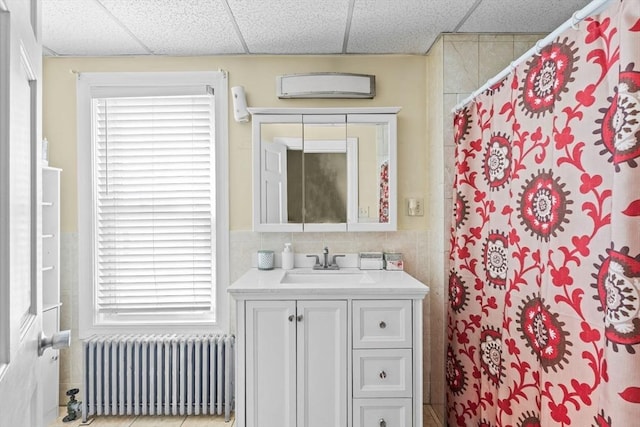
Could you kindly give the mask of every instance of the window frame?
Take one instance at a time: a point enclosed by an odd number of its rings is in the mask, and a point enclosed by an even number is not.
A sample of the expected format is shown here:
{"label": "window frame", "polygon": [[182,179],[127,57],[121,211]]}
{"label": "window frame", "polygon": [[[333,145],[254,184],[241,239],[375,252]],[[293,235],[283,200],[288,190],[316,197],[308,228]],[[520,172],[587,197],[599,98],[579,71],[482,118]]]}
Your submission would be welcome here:
{"label": "window frame", "polygon": [[10,362],[11,332],[10,277],[9,273],[10,257],[9,259],[10,249],[9,235],[10,231],[9,212],[9,204],[10,160],[9,156],[10,126],[10,89],[11,51],[10,16],[4,0],[0,0],[0,382],[4,376]]}
{"label": "window frame", "polygon": [[[200,333],[216,331],[226,332],[228,325],[228,299],[226,290],[229,280],[229,236],[228,147],[228,80],[225,71],[208,71],[204,72],[151,72],[79,73],[77,83],[77,102],[78,228],[79,327],[79,337],[84,338],[98,334],[123,333]],[[96,200],[93,193],[93,161],[94,149],[92,135],[92,93],[104,89],[130,87],[134,92],[141,87],[192,87],[196,85],[210,86],[214,92],[215,172],[216,198],[215,202],[216,234],[215,245],[216,261],[215,305],[216,321],[185,319],[181,321],[161,322],[155,321],[100,324],[94,310],[96,285],[95,280],[95,246],[94,224]]]}

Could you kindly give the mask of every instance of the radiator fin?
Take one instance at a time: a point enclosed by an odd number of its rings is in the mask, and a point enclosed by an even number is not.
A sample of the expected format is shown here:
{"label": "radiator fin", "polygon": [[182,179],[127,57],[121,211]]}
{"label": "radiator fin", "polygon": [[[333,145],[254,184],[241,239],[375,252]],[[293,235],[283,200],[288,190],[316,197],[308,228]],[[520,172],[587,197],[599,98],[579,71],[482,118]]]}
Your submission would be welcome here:
{"label": "radiator fin", "polygon": [[225,420],[229,421],[234,402],[234,361],[235,337],[231,335],[200,335],[188,336],[166,335],[118,335],[110,337],[92,337],[83,342],[83,378],[84,396],[82,404],[83,422],[93,415],[177,415],[224,414]]}

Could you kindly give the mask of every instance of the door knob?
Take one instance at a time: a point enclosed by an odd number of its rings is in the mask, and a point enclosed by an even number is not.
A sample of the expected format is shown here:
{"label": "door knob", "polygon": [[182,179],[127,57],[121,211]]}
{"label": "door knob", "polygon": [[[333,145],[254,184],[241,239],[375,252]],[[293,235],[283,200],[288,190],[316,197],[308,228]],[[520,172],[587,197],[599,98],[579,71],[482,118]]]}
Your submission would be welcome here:
{"label": "door knob", "polygon": [[297,317],[297,321],[300,322],[303,320],[303,315],[298,315]]}
{"label": "door knob", "polygon": [[289,322],[294,322],[292,321],[296,318],[295,317],[294,315],[289,315],[288,318]]}
{"label": "door knob", "polygon": [[386,323],[383,321],[382,320],[379,324],[379,327],[382,329],[386,328]]}
{"label": "door knob", "polygon": [[38,343],[38,355],[42,356],[45,350],[50,347],[54,349],[59,349],[66,348],[70,347],[71,340],[70,335],[70,330],[66,330],[55,333],[50,337],[45,336],[43,332],[39,334]]}

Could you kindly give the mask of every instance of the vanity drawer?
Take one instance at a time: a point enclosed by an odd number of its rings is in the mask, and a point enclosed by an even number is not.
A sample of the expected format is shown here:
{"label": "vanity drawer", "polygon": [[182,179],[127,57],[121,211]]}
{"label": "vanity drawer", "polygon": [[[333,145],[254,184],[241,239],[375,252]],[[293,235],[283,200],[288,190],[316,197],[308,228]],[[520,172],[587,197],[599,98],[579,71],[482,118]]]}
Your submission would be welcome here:
{"label": "vanity drawer", "polygon": [[353,395],[357,398],[400,397],[412,397],[412,353],[411,349],[378,349],[374,350],[353,350]]}
{"label": "vanity drawer", "polygon": [[354,399],[354,407],[353,412],[354,420],[353,427],[411,427],[413,423],[412,420],[412,399],[408,398],[402,398],[400,399]]}
{"label": "vanity drawer", "polygon": [[353,305],[353,348],[410,348],[412,344],[412,309],[410,300],[354,300]]}

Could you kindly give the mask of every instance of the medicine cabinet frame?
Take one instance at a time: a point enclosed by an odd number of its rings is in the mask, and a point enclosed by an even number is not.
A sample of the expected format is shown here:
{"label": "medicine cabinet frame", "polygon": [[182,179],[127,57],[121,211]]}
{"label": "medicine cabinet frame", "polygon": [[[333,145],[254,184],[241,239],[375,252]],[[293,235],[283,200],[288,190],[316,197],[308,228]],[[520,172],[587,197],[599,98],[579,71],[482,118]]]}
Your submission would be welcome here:
{"label": "medicine cabinet frame", "polygon": [[[249,108],[252,117],[253,165],[253,230],[260,232],[323,232],[368,231],[397,231],[397,115],[400,107],[364,107],[362,108]],[[346,222],[315,222],[311,223],[295,222],[268,223],[263,220],[267,208],[265,182],[262,175],[265,164],[264,148],[262,142],[262,124],[300,124],[301,128],[308,123],[322,123],[328,125],[345,125],[345,137],[342,141],[330,139],[304,139],[305,148],[311,146],[311,152],[323,152],[323,147],[344,147],[341,152],[346,153],[346,177],[347,183]],[[358,152],[367,148],[358,143],[358,138],[349,135],[349,124],[381,124],[385,134],[381,137],[388,146],[387,175],[388,199],[387,222],[362,222],[358,196],[359,189]],[[304,134],[298,137],[285,136],[272,138],[282,147],[302,149]],[[280,204],[281,211],[286,211],[286,190],[280,190],[278,199],[273,203]],[[281,153],[277,163],[285,161]],[[331,148],[327,148],[326,152],[334,152]]]}

